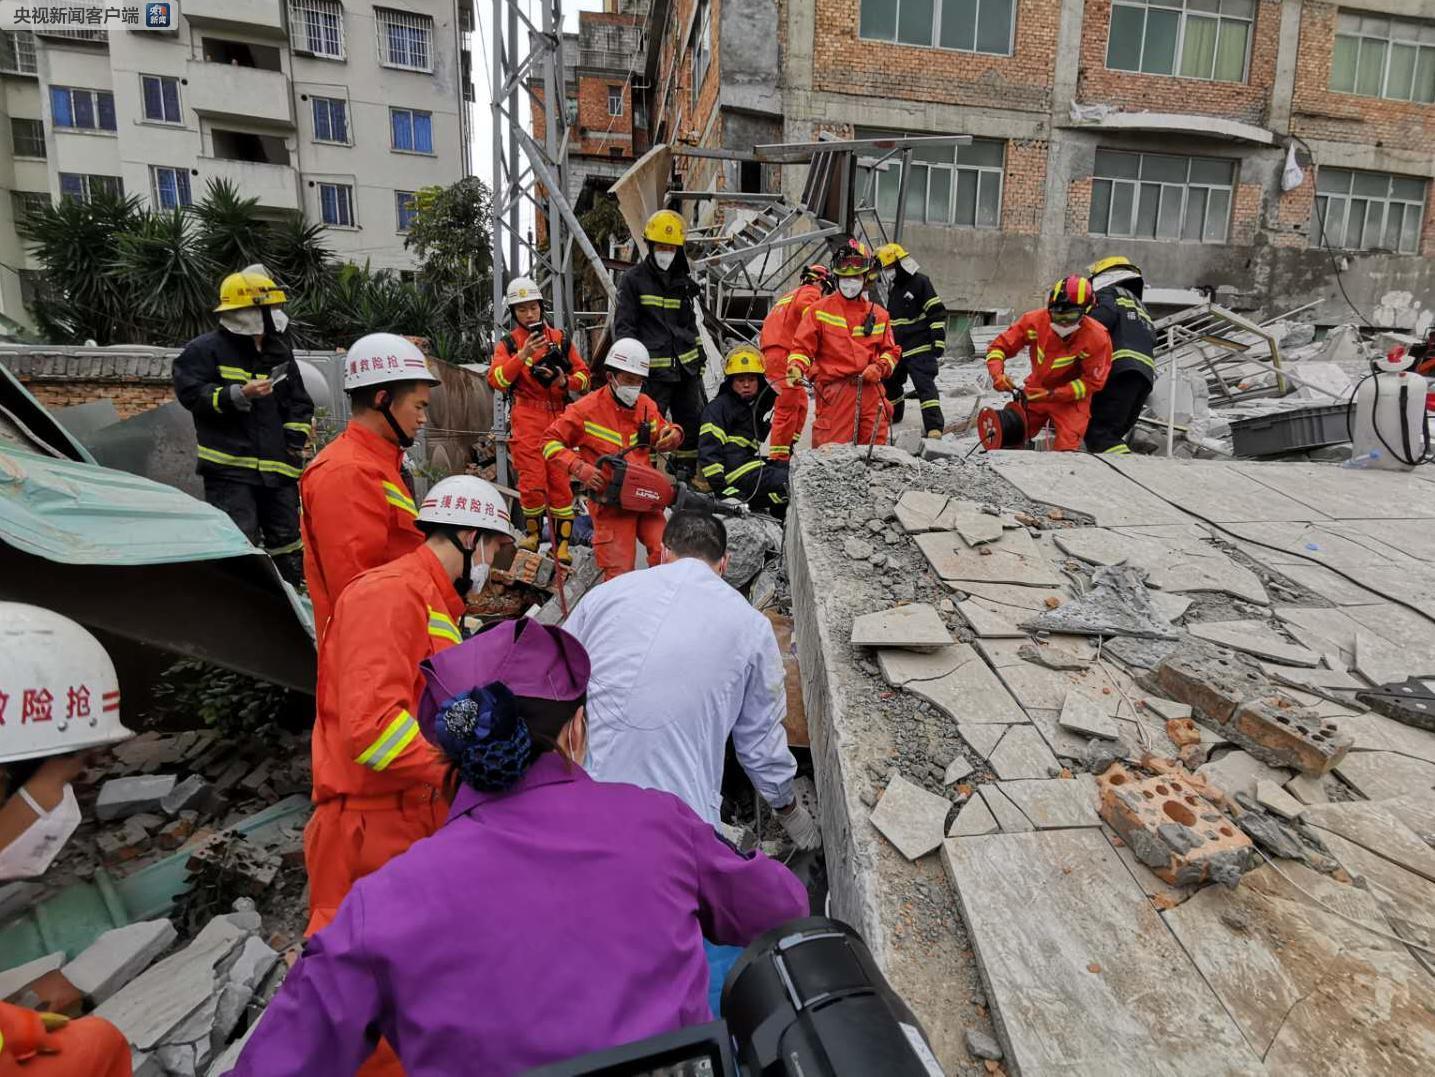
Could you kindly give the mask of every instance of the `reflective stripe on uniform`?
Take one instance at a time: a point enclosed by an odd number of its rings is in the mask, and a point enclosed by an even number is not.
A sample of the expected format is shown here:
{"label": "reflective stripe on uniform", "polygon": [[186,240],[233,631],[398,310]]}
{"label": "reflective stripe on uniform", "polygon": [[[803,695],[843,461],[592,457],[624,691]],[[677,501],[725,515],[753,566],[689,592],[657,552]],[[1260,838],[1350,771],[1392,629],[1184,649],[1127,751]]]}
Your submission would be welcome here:
{"label": "reflective stripe on uniform", "polygon": [[890,324],[895,328],[902,327],[915,324],[919,319],[915,318],[902,318],[904,319],[892,318]]}
{"label": "reflective stripe on uniform", "polygon": [[852,333],[853,336],[869,336],[881,334],[886,331],[888,323],[884,322],[875,322],[869,331],[864,324],[853,328]]}
{"label": "reflective stripe on uniform", "polygon": [[313,429],[312,424],[301,422],[287,422],[283,424],[283,428],[290,431],[302,433],[307,436],[313,433]]}
{"label": "reflective stripe on uniform", "polygon": [[1082,379],[1076,379],[1069,383],[1073,391],[1073,399],[1078,401],[1085,398],[1087,391],[1086,385]]}
{"label": "reflective stripe on uniform", "polygon": [[794,300],[795,296],[795,292],[793,293],[789,293],[777,299],[774,305],[774,309],[786,305],[791,304]]}
{"label": "reflective stripe on uniform", "polygon": [[402,509],[414,517],[418,517],[418,508],[406,491],[400,487],[387,481],[383,481],[382,485],[386,499],[390,504]]}
{"label": "reflective stripe on uniform", "polygon": [[922,309],[924,313],[933,306],[941,303],[940,297],[933,295],[924,305]]}
{"label": "reflective stripe on uniform", "polygon": [[941,403],[939,399],[932,399],[934,400],[923,401],[920,405],[922,409],[940,409]]}
{"label": "reflective stripe on uniform", "polygon": [[570,380],[575,388],[579,390],[587,389],[589,382],[588,374],[580,371],[571,375]]}
{"label": "reflective stripe on uniform", "polygon": [[1050,364],[1050,368],[1054,370],[1060,368],[1072,365],[1077,360],[1075,355],[1054,358]]}
{"label": "reflective stripe on uniform", "polygon": [[912,348],[903,350],[903,358],[909,358],[923,354],[931,350],[931,343]]}
{"label": "reflective stripe on uniform", "polygon": [[393,719],[376,740],[357,757],[355,762],[379,772],[384,770],[413,742],[419,731],[418,723],[407,710],[400,710],[397,716]]}
{"label": "reflective stripe on uniform", "polygon": [[734,483],[745,475],[763,466],[763,461],[760,459],[747,462],[727,473],[726,480],[730,485]]}
{"label": "reflective stripe on uniform", "polygon": [[1034,340],[1038,339],[1038,334],[1036,330],[1030,329],[1026,329],[1026,336],[1028,340]]}
{"label": "reflective stripe on uniform", "polygon": [[218,367],[218,371],[222,379],[231,381],[246,382],[255,379],[256,375],[240,367],[229,366],[220,364]]}
{"label": "reflective stripe on uniform", "polygon": [[1113,352],[1112,357],[1113,361],[1124,358],[1140,362],[1154,370],[1156,365],[1154,359],[1149,356],[1131,349],[1120,349]]}
{"label": "reflective stripe on uniform", "polygon": [[219,401],[221,392],[224,392],[224,387],[218,385],[213,391],[211,398],[213,410],[217,413],[221,411]]}
{"label": "reflective stripe on uniform", "polygon": [[550,459],[557,454],[563,451],[566,447],[560,440],[552,440],[544,444],[542,454],[545,460]]}
{"label": "reflective stripe on uniform", "polygon": [[674,360],[670,357],[650,357],[649,364],[650,370],[659,369],[668,369],[672,367]]}
{"label": "reflective stripe on uniform", "polygon": [[760,442],[738,435],[729,435],[727,439],[727,443],[733,444],[756,451],[760,449]]}
{"label": "reflective stripe on uniform", "polygon": [[428,634],[457,644],[462,642],[462,637],[455,621],[444,612],[429,607]]}
{"label": "reflective stripe on uniform", "polygon": [[702,468],[702,473],[704,477],[711,477],[721,475],[723,471],[723,465],[719,462],[708,465]]}
{"label": "reflective stripe on uniform", "polygon": [[941,321],[938,321],[929,323],[929,328],[933,330],[945,330],[945,322]]}
{"label": "reflective stripe on uniform", "polygon": [[556,519],[562,520],[575,518],[575,509],[571,503],[563,507],[552,507],[550,511],[552,516]]}
{"label": "reflective stripe on uniform", "polygon": [[702,423],[699,432],[701,434],[709,434],[716,438],[721,444],[728,444],[728,437],[725,431],[712,422]]}
{"label": "reflective stripe on uniform", "polygon": [[805,368],[811,365],[812,359],[805,354],[793,352],[788,355],[786,364],[791,365],[795,364]]}
{"label": "reflective stripe on uniform", "polygon": [[700,353],[700,349],[694,348],[679,355],[677,360],[681,363],[688,363],[698,358]]}
{"label": "reflective stripe on uniform", "polygon": [[291,542],[281,546],[272,548],[266,547],[266,552],[272,557],[276,557],[298,552],[303,549],[302,537]]}
{"label": "reflective stripe on uniform", "polygon": [[680,298],[670,298],[658,295],[646,294],[639,294],[640,305],[664,309],[670,309],[675,310],[680,309],[682,301]]}
{"label": "reflective stripe on uniform", "polygon": [[844,317],[824,311],[813,311],[815,319],[821,322],[846,329],[848,328],[848,324]]}
{"label": "reflective stripe on uniform", "polygon": [[200,445],[197,449],[197,454],[200,460],[225,466],[255,470],[264,473],[271,473],[297,479],[301,473],[300,468],[284,462],[257,458],[236,456]]}
{"label": "reflective stripe on uniform", "polygon": [[993,349],[986,354],[986,362],[990,362],[995,361],[1001,363],[1005,363],[1006,357],[1002,351]]}
{"label": "reflective stripe on uniform", "polygon": [[498,387],[505,390],[511,387],[512,383],[505,375],[500,365],[495,364],[492,368],[494,379],[498,384]]}
{"label": "reflective stripe on uniform", "polygon": [[590,421],[584,421],[584,432],[591,436],[616,445],[621,448],[624,444],[623,437],[619,432]]}
{"label": "reflective stripe on uniform", "polygon": [[1126,455],[1131,453],[1130,448],[1124,443],[1118,443],[1103,451],[1102,455]]}

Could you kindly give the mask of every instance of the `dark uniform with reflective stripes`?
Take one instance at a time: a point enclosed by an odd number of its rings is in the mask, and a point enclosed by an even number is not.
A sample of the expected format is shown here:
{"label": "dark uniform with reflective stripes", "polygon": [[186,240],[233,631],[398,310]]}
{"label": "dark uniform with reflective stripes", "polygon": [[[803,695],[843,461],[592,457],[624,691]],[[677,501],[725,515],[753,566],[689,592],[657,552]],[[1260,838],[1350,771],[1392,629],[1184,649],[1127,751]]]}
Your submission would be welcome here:
{"label": "dark uniform with reflective stripes", "polygon": [[[227,513],[251,542],[269,551],[284,578],[299,586],[303,580],[297,481],[302,469],[302,451],[312,431],[313,404],[288,345],[281,339],[266,337],[263,351],[257,350],[252,339],[220,328],[192,340],[174,361],[172,374],[177,400],[194,415],[198,458],[197,470],[203,479],[206,501]],[[261,376],[274,379],[287,374],[268,396],[245,398],[240,391],[245,383]]]}
{"label": "dark uniform with reflective stripes", "polygon": [[770,461],[763,458],[759,449],[770,433],[775,395],[765,381],[751,402],[745,401],[734,392],[728,377],[713,401],[703,410],[698,447],[699,471],[717,496],[741,499],[753,509],[767,512],[780,518],[784,516],[788,500],[789,467],[786,461]]}
{"label": "dark uniform with reflective stripes", "polygon": [[690,277],[685,252],[679,249],[668,272],[658,269],[651,253],[620,277],[614,311],[613,339],[631,337],[643,343],[650,353],[650,371],[645,390],[666,417],[683,428],[684,440],[681,448],[671,454],[675,470],[682,477],[691,477],[696,468],[698,427],[705,402],[702,381],[704,358],[699,341],[694,303],[697,287]]}
{"label": "dark uniform with reflective stripes", "polygon": [[1085,436],[1085,447],[1089,452],[1122,455],[1131,451],[1126,442],[1154,385],[1156,335],[1150,316],[1136,295],[1118,283],[1107,287],[1096,294],[1096,302],[1089,316],[1106,328],[1112,343],[1112,366],[1106,385],[1092,399],[1090,419]]}
{"label": "dark uniform with reflective stripes", "polygon": [[945,349],[946,309],[927,275],[920,273],[908,273],[898,261],[889,291],[887,306],[895,339],[902,352],[893,375],[886,382],[888,400],[893,402],[893,423],[900,422],[904,413],[906,380],[910,376],[920,404],[924,432],[943,431],[944,422],[935,380],[939,361]]}

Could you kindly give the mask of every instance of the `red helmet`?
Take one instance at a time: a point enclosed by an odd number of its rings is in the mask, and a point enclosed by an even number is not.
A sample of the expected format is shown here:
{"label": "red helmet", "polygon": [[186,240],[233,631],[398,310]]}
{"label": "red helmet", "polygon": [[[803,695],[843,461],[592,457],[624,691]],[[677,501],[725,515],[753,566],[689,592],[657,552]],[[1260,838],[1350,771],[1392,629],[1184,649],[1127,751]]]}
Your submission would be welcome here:
{"label": "red helmet", "polygon": [[800,283],[826,283],[830,277],[830,271],[827,266],[818,263],[804,267],[800,274]]}
{"label": "red helmet", "polygon": [[849,239],[833,256],[832,272],[837,276],[865,276],[871,266],[872,258],[869,250],[865,244],[855,239]]}
{"label": "red helmet", "polygon": [[1067,325],[1076,323],[1092,309],[1094,297],[1090,280],[1083,276],[1074,274],[1057,281],[1052,287],[1048,295],[1047,310],[1054,323]]}

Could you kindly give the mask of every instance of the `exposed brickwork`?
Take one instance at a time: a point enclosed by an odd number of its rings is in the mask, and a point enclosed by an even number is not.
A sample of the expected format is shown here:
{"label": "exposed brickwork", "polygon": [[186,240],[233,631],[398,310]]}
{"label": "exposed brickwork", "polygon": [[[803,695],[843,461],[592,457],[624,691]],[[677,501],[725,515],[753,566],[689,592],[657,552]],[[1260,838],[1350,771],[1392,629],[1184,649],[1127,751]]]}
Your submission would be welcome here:
{"label": "exposed brickwork", "polygon": [[1333,54],[1338,4],[1306,0],[1302,8],[1299,54],[1293,97],[1292,131],[1304,137],[1365,144],[1427,152],[1435,138],[1435,106],[1337,93],[1328,89]]}
{"label": "exposed brickwork", "polygon": [[158,407],[174,399],[173,392],[169,384],[157,385],[108,381],[80,380],[59,380],[51,381],[21,378],[22,384],[47,408],[55,409],[105,400],[112,401],[121,419],[126,419]]}
{"label": "exposed brickwork", "polygon": [[1105,65],[1111,18],[1111,0],[1087,0],[1084,13],[1077,100],[1084,103],[1110,103],[1126,109],[1224,116],[1260,126],[1265,123],[1275,74],[1281,6],[1279,0],[1264,0],[1258,5],[1246,83],[1224,82],[1109,70]]}
{"label": "exposed brickwork", "polygon": [[1302,167],[1306,169],[1301,185],[1290,191],[1283,191],[1278,195],[1273,218],[1268,225],[1272,244],[1279,247],[1301,248],[1319,243],[1318,226],[1314,209],[1315,170],[1308,166],[1308,160],[1302,160]]}
{"label": "exposed brickwork", "polygon": [[1050,108],[1060,6],[1052,0],[1020,0],[1011,56],[998,56],[859,39],[860,0],[816,0],[816,23],[819,28],[814,41],[814,89],[879,97],[1042,112]]}
{"label": "exposed brickwork", "polygon": [[1248,246],[1254,241],[1262,222],[1262,208],[1264,189],[1260,183],[1238,183],[1234,196],[1234,203],[1228,236],[1228,242],[1233,245]]}
{"label": "exposed brickwork", "polygon": [[1006,147],[1003,182],[1002,229],[1008,232],[1031,235],[1040,234],[1046,195],[1046,181],[1049,144],[1046,140],[1010,140]]}
{"label": "exposed brickwork", "polygon": [[1066,206],[1066,232],[1071,235],[1088,235],[1093,181],[1089,175],[1072,181],[1068,186]]}

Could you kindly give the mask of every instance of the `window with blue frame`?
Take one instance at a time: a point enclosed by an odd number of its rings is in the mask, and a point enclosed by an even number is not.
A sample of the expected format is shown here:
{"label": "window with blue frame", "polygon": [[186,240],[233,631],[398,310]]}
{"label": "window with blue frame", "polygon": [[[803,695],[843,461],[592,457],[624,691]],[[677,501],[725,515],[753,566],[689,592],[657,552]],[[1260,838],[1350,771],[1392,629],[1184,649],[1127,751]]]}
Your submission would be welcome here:
{"label": "window with blue frame", "polygon": [[415,200],[415,191],[395,191],[395,198],[397,231],[403,233],[409,231],[417,212],[417,206]]}
{"label": "window with blue frame", "polygon": [[142,75],[142,99],[144,120],[154,122],[178,124],[182,122],[179,100],[179,83],[178,78],[149,75]]}
{"label": "window with blue frame", "polygon": [[321,210],[321,218],[326,225],[342,227],[355,227],[353,207],[353,188],[349,185],[342,184],[320,183],[319,187]]}
{"label": "window with blue frame", "polygon": [[59,177],[62,199],[67,198],[82,202],[88,202],[98,196],[107,196],[121,199],[124,195],[122,177],[112,176],[60,172]]}
{"label": "window with blue frame", "polygon": [[391,147],[394,151],[433,154],[432,125],[432,114],[427,112],[395,108],[391,108]]}
{"label": "window with blue frame", "polygon": [[165,166],[151,166],[152,193],[155,206],[163,211],[186,207],[192,204],[189,172],[185,169]]}
{"label": "window with blue frame", "polygon": [[112,92],[66,87],[52,86],[50,90],[53,122],[57,128],[116,131],[117,127],[113,96]]}
{"label": "window with blue frame", "polygon": [[349,143],[347,124],[347,102],[342,99],[316,97],[312,99],[315,136],[315,141],[345,144]]}

